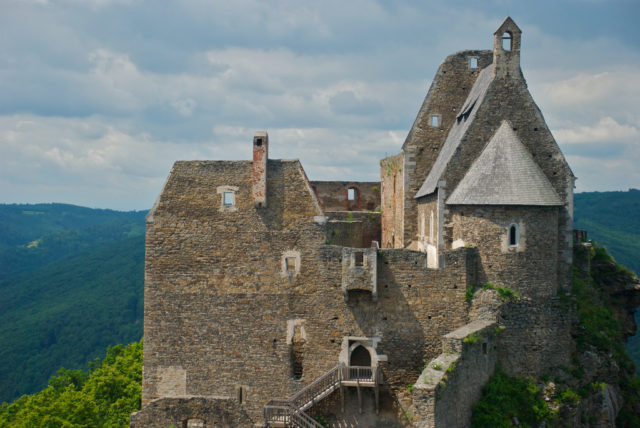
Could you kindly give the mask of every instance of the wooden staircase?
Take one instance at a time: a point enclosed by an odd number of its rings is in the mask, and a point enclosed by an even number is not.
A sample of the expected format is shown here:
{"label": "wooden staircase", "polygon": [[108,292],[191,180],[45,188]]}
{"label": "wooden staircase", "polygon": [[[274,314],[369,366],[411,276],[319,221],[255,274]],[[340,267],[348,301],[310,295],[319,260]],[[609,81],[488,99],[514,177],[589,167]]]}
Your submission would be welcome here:
{"label": "wooden staircase", "polygon": [[358,388],[358,396],[361,410],[361,398],[360,387],[374,387],[376,394],[376,411],[378,407],[378,387],[379,371],[377,367],[346,366],[340,363],[310,384],[306,386],[288,399],[272,399],[265,405],[264,410],[265,423],[267,427],[282,427],[317,428],[322,426],[304,412],[339,388],[340,389],[342,406],[344,411],[344,396],[342,386],[354,386]]}

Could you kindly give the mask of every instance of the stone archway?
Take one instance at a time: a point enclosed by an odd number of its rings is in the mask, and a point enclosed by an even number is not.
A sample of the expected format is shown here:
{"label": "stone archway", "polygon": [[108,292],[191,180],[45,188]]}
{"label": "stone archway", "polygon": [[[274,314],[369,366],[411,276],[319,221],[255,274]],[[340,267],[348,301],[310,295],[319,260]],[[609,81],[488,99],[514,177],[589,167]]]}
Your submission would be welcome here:
{"label": "stone archway", "polygon": [[349,361],[349,365],[352,366],[370,367],[372,362],[371,353],[363,346],[359,344],[351,351]]}

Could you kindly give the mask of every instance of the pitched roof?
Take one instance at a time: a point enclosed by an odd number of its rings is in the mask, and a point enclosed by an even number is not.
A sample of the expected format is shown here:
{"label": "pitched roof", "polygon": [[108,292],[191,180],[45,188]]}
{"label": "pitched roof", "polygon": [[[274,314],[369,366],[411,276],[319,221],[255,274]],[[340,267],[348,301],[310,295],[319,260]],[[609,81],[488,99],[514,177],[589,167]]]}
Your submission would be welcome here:
{"label": "pitched roof", "polygon": [[561,201],[548,180],[529,152],[523,145],[513,130],[511,124],[505,119],[487,145],[447,200],[447,204],[484,205],[519,205],[552,206],[562,205]]}
{"label": "pitched roof", "polygon": [[423,196],[433,193],[451,158],[459,145],[483,100],[489,86],[493,79],[493,65],[489,65],[480,72],[455,122],[450,129],[441,151],[432,168],[415,197],[417,198]]}

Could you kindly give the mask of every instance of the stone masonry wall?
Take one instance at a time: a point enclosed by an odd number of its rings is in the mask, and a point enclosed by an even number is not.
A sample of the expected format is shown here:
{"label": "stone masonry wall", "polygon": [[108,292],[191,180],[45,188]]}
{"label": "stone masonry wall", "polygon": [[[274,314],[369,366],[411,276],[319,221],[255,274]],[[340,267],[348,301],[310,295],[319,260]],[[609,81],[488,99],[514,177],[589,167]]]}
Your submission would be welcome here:
{"label": "stone masonry wall", "polygon": [[[480,257],[478,276],[479,283],[492,282],[497,286],[509,288],[518,291],[520,295],[535,298],[543,298],[555,296],[557,292],[556,274],[557,264],[557,223],[558,211],[557,207],[480,206],[449,206],[449,215],[452,222],[452,234],[453,246],[473,245],[477,247]],[[508,247],[508,229],[511,224],[518,225],[519,241],[516,247]]]}
{"label": "stone masonry wall", "polygon": [[482,388],[494,372],[498,354],[496,340],[497,331],[495,322],[478,320],[470,323],[444,336],[443,341],[443,353],[427,363],[423,371],[412,387],[414,426],[427,428],[438,427],[465,427],[470,425],[472,406],[482,395]]}
{"label": "stone masonry wall", "polygon": [[529,299],[513,300],[502,305],[499,313],[498,324],[506,329],[499,337],[498,344],[500,350],[499,357],[499,363],[506,372],[513,376],[526,376],[539,377],[553,367],[571,367],[571,355],[574,342],[571,336],[572,326],[576,321],[575,306],[565,298],[556,297],[539,301],[533,301]]}
{"label": "stone masonry wall", "polygon": [[[310,181],[311,184],[325,211],[377,211],[380,207],[380,182],[374,182],[329,181]],[[351,201],[348,200],[348,189],[355,188],[355,200]]]}
{"label": "stone masonry wall", "polygon": [[404,153],[400,154],[383,159],[380,163],[381,167],[380,173],[381,177],[382,195],[381,200],[382,208],[382,241],[379,245],[384,248],[404,248],[403,232],[404,216],[404,182],[403,175]]}
{"label": "stone masonry wall", "polygon": [[130,428],[166,428],[173,425],[180,428],[194,426],[189,424],[197,422],[204,423],[203,427],[235,428],[246,428],[253,427],[252,423],[236,401],[226,397],[182,397],[178,398],[166,398],[155,400],[138,412],[131,415]]}
{"label": "stone masonry wall", "polygon": [[[251,196],[251,164],[247,162],[197,162],[177,163],[154,209],[148,217],[146,249],[145,294],[145,351],[143,375],[143,405],[162,397],[223,395],[242,398],[242,409],[254,423],[262,423],[263,406],[270,398],[287,398],[337,364],[345,337],[376,338],[377,353],[388,356],[382,366],[387,390],[393,396],[407,396],[406,385],[417,377],[425,361],[437,354],[441,335],[467,323],[466,287],[475,282],[475,250],[466,247],[446,253],[447,269],[427,269],[425,253],[403,250],[376,250],[378,300],[374,300],[371,291],[349,290],[347,302],[341,288],[343,247],[325,244],[328,224],[297,161],[270,161],[267,173],[267,208],[254,208]],[[215,191],[222,185],[235,190],[233,211],[222,205],[222,195]],[[302,355],[294,355],[293,338],[304,341]],[[294,360],[302,363],[302,373],[294,376]]]}
{"label": "stone masonry wall", "polygon": [[327,211],[326,214],[329,218],[327,226],[327,233],[326,240],[327,244],[340,245],[350,247],[367,248],[371,247],[373,240],[380,244],[381,238],[381,214],[378,212],[363,212],[341,211]]}
{"label": "stone masonry wall", "polygon": [[[417,206],[414,197],[431,169],[447,137],[447,131],[454,122],[461,108],[478,75],[479,71],[492,63],[493,53],[489,50],[464,50],[448,56],[439,67],[433,79],[432,83],[403,146],[405,175],[404,216],[405,221],[404,238],[406,243],[416,239],[417,232]],[[431,126],[431,118],[434,114],[440,116],[440,126]],[[475,70],[469,68],[469,61],[470,57],[477,58],[478,66]]]}

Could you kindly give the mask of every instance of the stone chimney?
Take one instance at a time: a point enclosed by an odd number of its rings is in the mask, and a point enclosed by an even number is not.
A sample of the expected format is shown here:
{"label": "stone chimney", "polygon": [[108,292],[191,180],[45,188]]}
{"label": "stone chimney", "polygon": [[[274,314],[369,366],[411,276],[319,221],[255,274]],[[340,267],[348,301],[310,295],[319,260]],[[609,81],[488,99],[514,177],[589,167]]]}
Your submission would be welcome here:
{"label": "stone chimney", "polygon": [[494,46],[493,53],[494,75],[496,78],[515,77],[521,77],[522,75],[520,68],[520,50],[521,36],[522,32],[511,18],[507,17],[494,34]]}
{"label": "stone chimney", "polygon": [[252,177],[252,193],[255,208],[263,208],[267,206],[267,173],[268,151],[268,135],[266,131],[258,131],[254,133],[253,144],[253,154]]}

